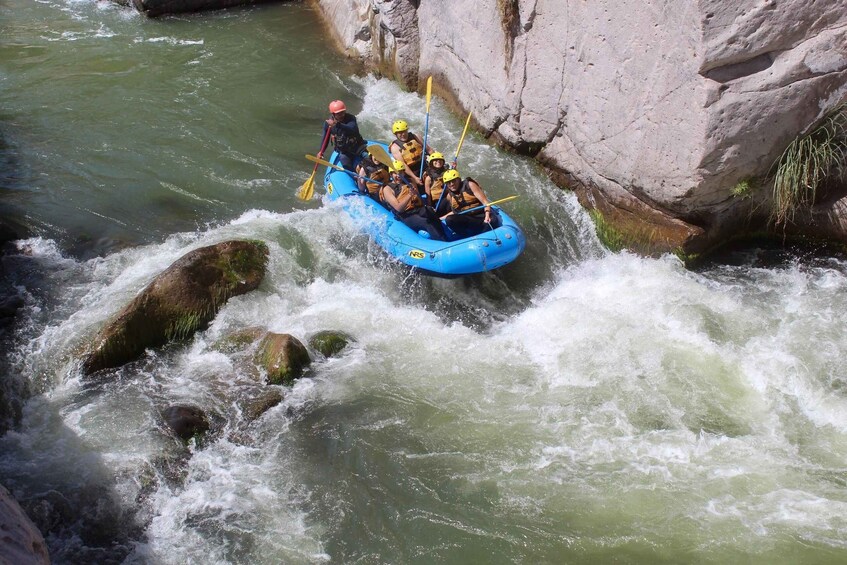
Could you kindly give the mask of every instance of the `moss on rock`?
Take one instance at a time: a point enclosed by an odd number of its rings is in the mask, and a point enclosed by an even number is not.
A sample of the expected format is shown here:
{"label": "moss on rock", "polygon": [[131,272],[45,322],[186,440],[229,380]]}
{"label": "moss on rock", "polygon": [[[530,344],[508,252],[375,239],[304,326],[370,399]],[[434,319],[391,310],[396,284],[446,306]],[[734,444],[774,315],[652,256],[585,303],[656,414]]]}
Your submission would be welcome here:
{"label": "moss on rock", "polygon": [[348,346],[349,343],[355,341],[351,336],[343,332],[335,330],[325,330],[312,335],[309,340],[309,346],[320,353],[325,357],[331,357],[338,353]]}

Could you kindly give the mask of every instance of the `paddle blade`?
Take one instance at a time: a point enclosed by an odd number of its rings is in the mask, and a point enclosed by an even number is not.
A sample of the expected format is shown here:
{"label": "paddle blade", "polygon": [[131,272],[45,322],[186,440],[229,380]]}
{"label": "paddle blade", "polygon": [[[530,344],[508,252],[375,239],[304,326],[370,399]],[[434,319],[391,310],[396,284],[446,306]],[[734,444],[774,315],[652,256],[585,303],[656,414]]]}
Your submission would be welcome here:
{"label": "paddle blade", "polygon": [[392,157],[388,154],[382,146],[373,144],[375,145],[369,145],[367,148],[368,153],[373,156],[375,160],[391,169],[393,168],[393,161]]}
{"label": "paddle blade", "polygon": [[426,112],[429,113],[430,107],[431,98],[432,82],[432,76],[429,76],[427,80],[426,87]]}
{"label": "paddle blade", "polygon": [[315,183],[314,184],[314,179],[315,173],[313,172],[312,174],[300,188],[297,194],[298,198],[302,200],[306,201],[310,200],[313,196]]}

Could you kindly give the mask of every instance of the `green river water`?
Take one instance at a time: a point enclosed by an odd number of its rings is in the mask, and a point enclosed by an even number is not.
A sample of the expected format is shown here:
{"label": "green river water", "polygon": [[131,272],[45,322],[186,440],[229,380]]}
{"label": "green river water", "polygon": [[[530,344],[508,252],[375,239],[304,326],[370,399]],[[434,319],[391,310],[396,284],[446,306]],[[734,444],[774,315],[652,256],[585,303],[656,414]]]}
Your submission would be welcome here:
{"label": "green river water", "polygon": [[[431,279],[399,267],[356,230],[342,210],[317,198],[305,203],[294,196],[312,168],[302,155],[317,152],[327,101],[344,98],[367,137],[386,140],[391,122],[401,117],[422,130],[425,100],[387,80],[361,75],[330,47],[315,11],[297,2],[148,21],[127,8],[89,0],[2,0],[0,4],[0,211],[29,234],[8,249],[2,266],[24,300],[16,323],[5,335],[3,397],[27,396],[18,424],[0,439],[0,479],[41,528],[56,563],[847,563],[847,336],[847,263],[841,258],[747,249],[699,271],[687,271],[674,256],[651,259],[605,252],[573,195],[557,189],[532,162],[501,152],[474,135],[465,140],[460,161],[495,198],[521,194],[506,207],[527,233],[527,249],[517,261],[495,273],[455,280]],[[268,274],[258,291],[228,301],[208,330],[96,379],[80,377],[78,353],[104,323],[164,268],[191,249],[232,238],[262,239],[271,250]],[[254,325],[304,338],[325,328],[344,330],[356,339],[341,357],[317,360],[307,377],[282,390],[285,399],[254,422],[244,416],[243,403],[267,391],[243,357],[215,346],[227,333]],[[186,451],[164,431],[160,410],[184,401],[212,413],[219,433]],[[435,98],[430,125],[432,146],[453,153],[464,122]]]}

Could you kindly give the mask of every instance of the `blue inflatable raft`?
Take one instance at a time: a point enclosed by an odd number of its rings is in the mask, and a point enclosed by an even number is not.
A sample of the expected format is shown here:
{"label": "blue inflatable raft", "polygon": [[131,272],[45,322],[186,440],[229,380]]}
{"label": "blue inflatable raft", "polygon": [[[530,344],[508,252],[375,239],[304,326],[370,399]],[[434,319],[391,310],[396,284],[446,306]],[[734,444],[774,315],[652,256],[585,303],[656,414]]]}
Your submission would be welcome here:
{"label": "blue inflatable raft", "polygon": [[[331,201],[338,200],[360,229],[369,236],[389,254],[404,263],[426,274],[450,278],[490,271],[508,264],[516,259],[525,248],[525,236],[517,224],[501,209],[496,206],[502,222],[501,226],[476,236],[450,241],[437,241],[424,237],[407,226],[389,210],[368,196],[359,193],[355,177],[346,172],[327,167],[324,180],[327,198]],[[338,165],[337,153],[333,153],[329,161]]]}

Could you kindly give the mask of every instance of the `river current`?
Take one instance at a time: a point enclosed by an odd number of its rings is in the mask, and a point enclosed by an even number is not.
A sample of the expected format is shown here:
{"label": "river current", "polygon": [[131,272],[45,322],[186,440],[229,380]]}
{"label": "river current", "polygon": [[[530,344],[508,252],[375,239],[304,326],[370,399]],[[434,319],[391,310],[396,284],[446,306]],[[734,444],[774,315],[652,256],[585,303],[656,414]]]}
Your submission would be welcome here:
{"label": "river current", "polygon": [[[351,225],[341,210],[316,198],[304,204],[294,196],[312,169],[302,155],[317,152],[327,101],[342,97],[369,138],[388,139],[390,123],[398,117],[423,130],[425,100],[387,80],[358,75],[331,47],[312,8],[296,2],[150,21],[115,4],[85,0],[4,0],[0,13],[0,208],[30,235],[9,248],[2,265],[25,302],[5,340],[3,395],[29,390],[18,425],[0,438],[0,479],[41,528],[56,563],[842,563],[847,561],[847,263],[840,257],[781,254],[765,261],[767,250],[750,250],[693,272],[672,256],[650,259],[604,251],[574,196],[556,188],[532,162],[497,150],[473,134],[464,141],[459,169],[479,179],[492,198],[521,194],[505,205],[527,234],[527,249],[516,262],[494,273],[452,281],[423,277],[393,263]],[[96,379],[79,376],[79,354],[101,326],[157,274],[189,250],[232,238],[262,239],[271,248],[268,275],[258,290],[230,300],[207,330]],[[356,340],[340,357],[316,361],[307,377],[283,389],[284,401],[253,422],[244,416],[244,401],[266,390],[242,358],[216,346],[231,331],[256,326],[302,338],[324,329],[344,330]],[[218,432],[186,451],[165,432],[159,411],[179,401],[201,406],[215,418]],[[430,143],[450,156],[464,123],[435,98],[430,119]]]}

